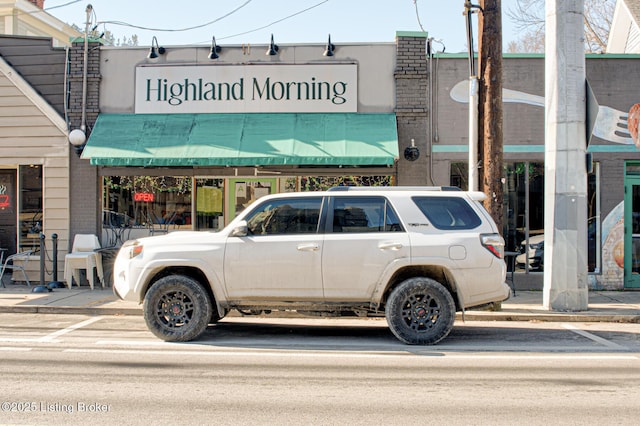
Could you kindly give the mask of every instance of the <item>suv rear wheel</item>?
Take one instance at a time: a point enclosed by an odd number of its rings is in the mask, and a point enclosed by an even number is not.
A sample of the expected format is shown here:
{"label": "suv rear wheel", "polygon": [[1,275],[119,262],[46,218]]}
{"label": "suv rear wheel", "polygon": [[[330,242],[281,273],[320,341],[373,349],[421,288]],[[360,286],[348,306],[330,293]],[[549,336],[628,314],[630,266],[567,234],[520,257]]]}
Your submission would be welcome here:
{"label": "suv rear wheel", "polygon": [[212,317],[213,309],[211,301],[205,289],[196,281],[186,276],[180,275],[171,275],[162,278],[153,284],[145,296],[143,309],[145,321],[153,334],[166,341],[187,341],[195,339],[203,333]]}
{"label": "suv rear wheel", "polygon": [[386,304],[385,313],[390,330],[399,340],[407,344],[429,345],[437,343],[448,335],[453,327],[455,316],[455,306],[452,296],[443,285],[432,279],[424,277],[416,277],[405,280],[392,291]]}

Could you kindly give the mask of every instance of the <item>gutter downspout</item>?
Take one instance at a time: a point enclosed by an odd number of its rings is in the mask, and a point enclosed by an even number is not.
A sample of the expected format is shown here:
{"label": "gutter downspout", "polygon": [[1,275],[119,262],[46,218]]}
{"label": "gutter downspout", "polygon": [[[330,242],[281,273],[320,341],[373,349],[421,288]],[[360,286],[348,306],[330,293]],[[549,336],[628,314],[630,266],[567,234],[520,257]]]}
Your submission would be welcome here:
{"label": "gutter downspout", "polygon": [[84,41],[83,64],[82,98],[82,106],[81,125],[80,129],[86,134],[86,108],[87,91],[88,69],[88,40],[90,20],[91,14],[93,10],[92,5],[88,3],[86,10],[86,15],[85,32]]}

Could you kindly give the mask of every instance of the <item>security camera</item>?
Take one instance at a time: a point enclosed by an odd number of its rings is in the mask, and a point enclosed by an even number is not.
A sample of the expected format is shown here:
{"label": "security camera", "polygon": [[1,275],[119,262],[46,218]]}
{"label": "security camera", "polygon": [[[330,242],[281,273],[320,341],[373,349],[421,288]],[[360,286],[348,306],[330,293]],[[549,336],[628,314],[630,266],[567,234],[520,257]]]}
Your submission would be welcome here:
{"label": "security camera", "polygon": [[415,145],[415,140],[411,138],[411,146],[406,148],[404,151],[404,158],[409,161],[416,161],[419,157],[420,153],[418,148]]}

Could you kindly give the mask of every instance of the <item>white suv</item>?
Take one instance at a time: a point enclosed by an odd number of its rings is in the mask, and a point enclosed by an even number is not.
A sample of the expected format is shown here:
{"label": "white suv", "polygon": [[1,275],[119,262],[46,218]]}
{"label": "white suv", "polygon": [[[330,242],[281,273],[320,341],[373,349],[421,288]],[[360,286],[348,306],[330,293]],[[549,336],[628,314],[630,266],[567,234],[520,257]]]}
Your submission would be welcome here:
{"label": "white suv", "polygon": [[244,313],[291,311],[312,315],[348,315],[385,317],[393,334],[406,344],[434,344],[448,335],[453,326],[456,311],[505,300],[511,291],[505,282],[504,242],[490,216],[481,204],[485,194],[427,187],[338,187],[325,192],[286,193],[261,197],[220,232],[179,232],[125,242],[114,264],[114,290],[121,299],[143,302],[144,317],[150,330],[159,338],[169,341],[187,341],[199,337],[209,324],[221,320],[232,308]]}

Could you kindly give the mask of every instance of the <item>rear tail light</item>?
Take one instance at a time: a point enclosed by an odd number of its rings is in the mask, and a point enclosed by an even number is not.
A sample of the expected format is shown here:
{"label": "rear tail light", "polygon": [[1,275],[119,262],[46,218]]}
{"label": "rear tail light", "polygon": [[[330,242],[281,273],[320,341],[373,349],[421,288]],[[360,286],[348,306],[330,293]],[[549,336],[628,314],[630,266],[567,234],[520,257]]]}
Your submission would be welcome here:
{"label": "rear tail light", "polygon": [[500,234],[481,234],[480,237],[482,245],[495,256],[500,259],[504,259],[504,248],[505,244],[504,240]]}

